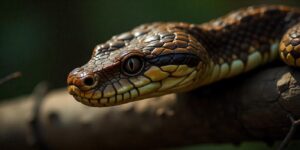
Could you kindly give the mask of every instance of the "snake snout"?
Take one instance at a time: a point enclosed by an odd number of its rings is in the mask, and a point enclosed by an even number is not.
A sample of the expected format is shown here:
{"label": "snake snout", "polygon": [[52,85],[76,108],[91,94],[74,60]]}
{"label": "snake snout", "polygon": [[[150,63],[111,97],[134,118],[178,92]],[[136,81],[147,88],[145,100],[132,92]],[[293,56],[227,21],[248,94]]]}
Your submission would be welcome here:
{"label": "snake snout", "polygon": [[93,88],[97,85],[98,81],[98,76],[97,74],[92,72],[88,72],[84,70],[81,68],[77,68],[70,72],[67,81],[68,85],[71,86],[71,85],[75,86],[81,90],[88,90]]}

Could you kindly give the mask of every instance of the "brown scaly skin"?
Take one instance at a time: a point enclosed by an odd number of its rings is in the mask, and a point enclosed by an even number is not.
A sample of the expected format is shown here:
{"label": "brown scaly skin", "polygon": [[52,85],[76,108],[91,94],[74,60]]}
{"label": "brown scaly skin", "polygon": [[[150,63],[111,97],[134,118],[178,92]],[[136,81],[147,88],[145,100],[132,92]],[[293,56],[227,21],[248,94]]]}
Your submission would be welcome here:
{"label": "brown scaly skin", "polygon": [[300,65],[300,24],[297,24],[287,31],[287,34],[284,35],[281,41],[280,46],[280,56],[283,61],[287,64],[292,65],[290,66],[295,66],[299,67]]}
{"label": "brown scaly skin", "polygon": [[261,6],[257,7],[250,7],[238,10],[218,19],[200,25],[185,23],[175,23],[177,22],[144,24],[128,32],[112,37],[112,39],[103,44],[97,45],[94,50],[91,60],[82,67],[74,69],[68,76],[68,90],[76,99],[84,104],[91,106],[108,106],[121,104],[155,96],[163,95],[169,93],[187,91],[222,79],[231,77],[250,70],[260,65],[275,59],[278,53],[274,50],[283,36],[280,46],[280,56],[287,64],[295,66],[300,66],[300,23],[300,11],[294,8],[282,6]]}

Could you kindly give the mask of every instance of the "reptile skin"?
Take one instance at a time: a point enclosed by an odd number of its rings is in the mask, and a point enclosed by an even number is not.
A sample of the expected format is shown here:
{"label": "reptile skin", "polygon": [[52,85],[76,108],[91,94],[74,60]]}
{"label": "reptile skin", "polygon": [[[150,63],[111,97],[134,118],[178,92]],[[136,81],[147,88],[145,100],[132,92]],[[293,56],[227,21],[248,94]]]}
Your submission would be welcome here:
{"label": "reptile skin", "polygon": [[201,86],[206,85],[219,80],[232,77],[248,71],[272,61],[280,56],[285,63],[292,66],[300,66],[300,23],[300,12],[298,9],[285,6],[257,6],[242,9],[232,12],[225,16],[200,25],[178,22],[169,22],[165,23],[161,22],[140,25],[131,31],[119,35],[113,36],[110,40],[103,44],[97,45],[93,51],[91,59],[83,66],[75,69],[68,75],[68,91],[78,101],[86,105],[99,107],[117,105],[147,98],[166,94],[174,92],[182,92],[191,90]]}

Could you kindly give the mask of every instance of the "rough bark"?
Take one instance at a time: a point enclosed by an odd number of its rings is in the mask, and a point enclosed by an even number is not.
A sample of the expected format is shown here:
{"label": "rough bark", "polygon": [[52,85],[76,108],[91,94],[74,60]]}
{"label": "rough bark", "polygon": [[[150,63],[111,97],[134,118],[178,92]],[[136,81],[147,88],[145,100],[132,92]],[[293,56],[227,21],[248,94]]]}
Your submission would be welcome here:
{"label": "rough bark", "polygon": [[[65,89],[53,91],[46,95],[40,105],[36,105],[37,99],[42,95],[28,96],[16,98],[12,101],[5,102],[0,105],[0,149],[17,148],[28,149],[36,147],[47,149],[139,149],[151,149],[165,147],[171,147],[204,143],[237,143],[250,140],[270,142],[283,139],[292,124],[286,115],[291,114],[296,118],[300,118],[300,72],[288,67],[277,67],[270,69],[257,71],[243,75],[234,79],[229,79],[210,86],[203,87],[188,93],[173,94],[118,106],[106,108],[94,108],[85,106],[77,102],[67,93]],[[300,139],[299,130],[293,138]]]}

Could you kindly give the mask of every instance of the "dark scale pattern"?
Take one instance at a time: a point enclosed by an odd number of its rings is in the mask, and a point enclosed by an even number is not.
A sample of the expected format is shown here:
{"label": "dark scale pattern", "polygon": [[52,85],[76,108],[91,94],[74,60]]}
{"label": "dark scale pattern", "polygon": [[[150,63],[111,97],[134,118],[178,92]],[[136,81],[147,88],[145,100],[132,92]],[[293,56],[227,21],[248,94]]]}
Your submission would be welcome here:
{"label": "dark scale pattern", "polygon": [[279,6],[271,6],[265,7],[250,7],[233,12],[228,15],[204,24],[199,26],[198,32],[200,32],[199,39],[205,42],[209,53],[213,59],[216,63],[220,63],[219,58],[220,56],[224,58],[226,62],[232,62],[235,55],[245,63],[247,62],[247,56],[253,51],[249,51],[251,46],[252,47],[262,53],[260,54],[270,53],[271,46],[275,41],[279,41],[282,36],[287,29],[293,25],[299,20],[300,16],[300,12],[287,7]]}
{"label": "dark scale pattern", "polygon": [[158,56],[158,57],[151,58],[147,61],[152,65],[158,66],[175,65],[180,65],[185,64],[191,67],[197,66],[200,60],[199,61],[199,57],[192,54],[181,53],[175,54],[175,53],[173,54],[167,54]]}

